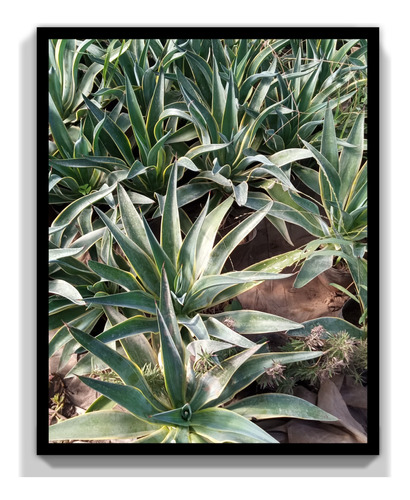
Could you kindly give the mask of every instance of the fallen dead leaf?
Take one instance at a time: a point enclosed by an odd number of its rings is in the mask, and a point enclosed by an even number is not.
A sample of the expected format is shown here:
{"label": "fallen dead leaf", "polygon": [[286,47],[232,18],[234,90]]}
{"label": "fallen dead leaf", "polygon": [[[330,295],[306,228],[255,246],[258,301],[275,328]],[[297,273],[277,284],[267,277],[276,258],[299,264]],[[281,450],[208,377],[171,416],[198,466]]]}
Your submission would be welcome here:
{"label": "fallen dead leaf", "polygon": [[293,420],[288,424],[288,443],[316,443],[320,444],[325,443],[357,443],[357,441],[353,435],[341,428],[331,425],[318,422],[309,422]]}
{"label": "fallen dead leaf", "polygon": [[354,419],[349,410],[341,394],[334,383],[330,380],[324,380],[321,385],[318,396],[317,406],[339,419],[339,421],[332,424],[332,425],[344,427],[347,430],[355,437],[357,443],[367,443],[367,437],[363,426]]}
{"label": "fallen dead leaf", "polygon": [[[350,282],[350,276],[343,271],[329,270],[314,279],[303,287],[297,289],[293,287],[295,276],[278,280],[266,281],[237,297],[243,308],[257,310],[277,315],[300,323],[320,317],[339,316],[347,297],[328,284],[332,282],[337,283],[343,286],[348,286]],[[292,272],[292,269],[285,269],[283,273]]]}
{"label": "fallen dead leaf", "polygon": [[365,387],[360,384],[356,383],[352,377],[346,375],[345,380],[343,385],[340,390],[342,396],[347,405],[350,406],[363,409],[367,409],[367,387]]}
{"label": "fallen dead leaf", "polygon": [[317,403],[317,394],[309,390],[303,386],[298,385],[300,386],[296,386],[293,392],[294,392],[294,396],[295,396],[307,401],[312,404],[316,405]]}

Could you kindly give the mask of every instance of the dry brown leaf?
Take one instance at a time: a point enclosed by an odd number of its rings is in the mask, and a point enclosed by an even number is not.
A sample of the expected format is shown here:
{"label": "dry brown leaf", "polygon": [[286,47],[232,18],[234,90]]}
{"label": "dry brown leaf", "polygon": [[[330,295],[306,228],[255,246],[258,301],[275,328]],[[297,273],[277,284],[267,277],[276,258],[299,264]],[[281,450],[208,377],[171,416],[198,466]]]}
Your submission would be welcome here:
{"label": "dry brown leaf", "polygon": [[[333,282],[348,288],[352,281],[349,272],[337,269],[330,269],[300,289],[294,289],[293,285],[296,275],[280,280],[267,281],[239,296],[242,307],[272,313],[298,322],[302,322],[322,316],[338,316],[343,305],[348,298],[329,284]],[[297,226],[289,225],[290,235],[295,246],[290,246],[271,224],[267,220],[263,220],[257,227],[256,237],[248,243],[240,246],[232,253],[230,262],[235,264],[235,270],[241,270],[257,262],[292,250],[311,241],[313,237]],[[287,268],[282,273],[295,273],[298,268]]]}
{"label": "dry brown leaf", "polygon": [[296,386],[293,392],[295,396],[307,401],[312,404],[316,405],[317,403],[317,394],[314,393],[303,386]]}
{"label": "dry brown leaf", "polygon": [[[295,276],[278,280],[266,281],[237,297],[243,308],[257,310],[277,315],[300,323],[320,317],[339,316],[342,307],[347,298],[334,288],[329,286],[330,281],[346,286],[350,278],[346,278],[343,273],[337,273],[336,277],[332,271],[332,277],[326,278],[322,276],[316,278],[302,288],[297,289],[293,287]],[[285,273],[291,271],[284,269]]]}
{"label": "dry brown leaf", "polygon": [[100,394],[86,385],[79,379],[77,377],[73,377],[65,380],[66,388],[70,398],[73,404],[83,409],[87,409],[99,396]]}
{"label": "dry brown leaf", "polygon": [[308,422],[293,420],[288,424],[288,437],[289,443],[357,443],[357,441],[353,435],[341,428],[332,425],[316,422]]}
{"label": "dry brown leaf", "polygon": [[334,383],[339,391],[340,391],[343,385],[345,379],[345,375],[343,374],[337,374],[333,376],[332,376],[330,380]]}
{"label": "dry brown leaf", "polygon": [[347,376],[343,385],[340,390],[342,396],[347,405],[350,406],[363,409],[367,409],[367,387],[365,387],[360,384],[356,383],[352,377]]}
{"label": "dry brown leaf", "polygon": [[367,437],[364,428],[352,416],[342,396],[334,383],[330,380],[324,380],[321,385],[318,395],[317,406],[325,411],[338,418],[340,420],[331,425],[344,427],[347,430],[354,436],[357,442],[362,443],[367,443]]}
{"label": "dry brown leaf", "polygon": [[281,443],[288,443],[288,419],[280,419],[273,418],[269,419],[257,421],[257,425],[264,430]]}

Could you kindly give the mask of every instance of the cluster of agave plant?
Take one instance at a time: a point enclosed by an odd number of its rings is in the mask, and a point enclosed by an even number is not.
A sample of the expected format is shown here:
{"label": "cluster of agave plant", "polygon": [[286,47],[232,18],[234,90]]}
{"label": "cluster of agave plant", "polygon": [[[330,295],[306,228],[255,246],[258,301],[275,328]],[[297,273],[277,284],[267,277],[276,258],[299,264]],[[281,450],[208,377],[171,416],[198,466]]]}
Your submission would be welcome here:
{"label": "cluster of agave plant", "polygon": [[[55,331],[49,345],[50,356],[61,349],[60,368],[75,354],[82,354],[67,376],[76,376],[101,395],[84,414],[50,426],[49,441],[127,439],[136,443],[277,442],[253,420],[280,417],[334,421],[335,417],[300,398],[271,392],[235,400],[236,395],[278,363],[282,365],[321,357],[320,351],[270,353],[267,343],[250,341],[253,335],[287,330],[289,335],[308,336],[310,327],[271,314],[249,310],[227,310],[211,315],[209,309],[223,304],[264,281],[290,277],[282,270],[302,263],[293,285],[300,288],[341,259],[351,271],[356,293],[347,292],[362,306],[361,330],[338,318],[325,318],[328,332],[346,330],[359,337],[366,333],[367,303],[366,233],[367,229],[367,167],[365,153],[366,40],[249,40],[189,39],[77,40],[49,40],[49,209],[57,214],[49,229],[49,329]],[[288,224],[298,224],[313,236],[308,245],[256,263],[241,271],[228,270],[226,265],[234,249],[265,217],[290,244]],[[249,215],[222,237],[219,230],[234,206],[248,207]],[[119,375],[116,383],[95,379],[90,374],[107,368]],[[202,209],[192,217],[189,208],[195,204]]]}

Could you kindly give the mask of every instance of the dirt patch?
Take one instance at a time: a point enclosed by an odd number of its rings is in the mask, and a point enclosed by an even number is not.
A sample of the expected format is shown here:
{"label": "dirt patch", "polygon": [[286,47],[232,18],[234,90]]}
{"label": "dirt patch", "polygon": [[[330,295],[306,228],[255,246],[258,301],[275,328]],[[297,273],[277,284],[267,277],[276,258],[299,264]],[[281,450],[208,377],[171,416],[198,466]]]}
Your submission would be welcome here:
{"label": "dirt patch", "polygon": [[[303,322],[320,317],[339,316],[342,308],[348,297],[329,284],[336,283],[346,288],[352,283],[350,273],[342,269],[333,268],[320,275],[302,288],[297,289],[293,287],[299,268],[295,266],[283,270],[283,274],[294,273],[294,276],[280,280],[266,281],[260,285],[242,294],[238,298],[243,308],[248,309],[253,309],[281,316],[297,322]],[[237,270],[241,270],[257,262],[295,249],[311,241],[314,237],[302,229],[296,226],[289,226],[289,232],[294,245],[293,247],[288,243],[284,239],[266,218],[257,227],[257,235],[246,244],[238,247],[232,254],[228,265]]]}
{"label": "dirt patch", "polygon": [[340,311],[348,297],[329,285],[329,283],[337,283],[343,286],[348,286],[351,280],[349,273],[338,272],[332,269],[326,272],[321,276],[316,278],[299,290],[293,287],[295,276],[281,280],[266,281],[260,285],[238,296],[239,301],[244,309],[253,309],[281,316],[300,323],[320,317],[339,316]]}

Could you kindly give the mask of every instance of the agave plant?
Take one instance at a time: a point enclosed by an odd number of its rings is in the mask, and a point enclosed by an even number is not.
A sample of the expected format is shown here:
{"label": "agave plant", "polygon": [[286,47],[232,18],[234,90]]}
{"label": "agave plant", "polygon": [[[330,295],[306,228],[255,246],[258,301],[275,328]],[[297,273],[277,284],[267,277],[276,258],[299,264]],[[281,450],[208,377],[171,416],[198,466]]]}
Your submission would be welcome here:
{"label": "agave plant", "polygon": [[[279,62],[281,70],[266,97],[267,105],[281,100],[292,112],[283,115],[279,111],[267,118],[268,127],[265,132],[265,142],[261,149],[265,154],[271,154],[284,149],[302,146],[302,140],[314,143],[320,139],[326,106],[336,110],[338,122],[346,128],[349,124],[342,110],[344,103],[349,103],[366,87],[367,80],[366,73],[366,42],[361,40],[309,40],[291,40],[292,54],[280,57]],[[350,103],[349,108],[354,107]]]}
{"label": "agave plant", "polygon": [[[364,114],[358,114],[351,132],[345,141],[337,140],[332,112],[329,106],[326,113],[320,151],[308,143],[304,143],[318,164],[319,171],[299,166],[293,167],[293,171],[310,189],[320,197],[319,202],[313,197],[305,197],[284,191],[280,185],[265,183],[264,187],[270,196],[260,195],[253,208],[257,208],[269,199],[274,199],[272,209],[277,217],[300,226],[318,238],[305,246],[310,255],[303,264],[294,284],[296,288],[303,286],[321,273],[332,267],[336,258],[345,262],[351,273],[356,289],[357,295],[356,299],[362,307],[363,323],[367,313],[367,262],[365,258],[367,246],[367,161],[363,161],[364,143]],[[342,290],[350,296],[348,290]]]}
{"label": "agave plant", "polygon": [[[318,357],[321,353],[317,352],[287,353],[256,353],[264,346],[258,345],[245,349],[214,364],[201,372],[194,371],[197,352],[220,353],[233,345],[212,340],[197,340],[186,345],[180,328],[177,324],[165,268],[162,268],[160,298],[156,313],[163,383],[162,390],[154,390],[144,375],[142,368],[131,356],[120,354],[100,341],[76,328],[69,328],[72,337],[86,349],[102,360],[120,377],[120,383],[111,383],[81,376],[80,380],[103,395],[90,406],[85,414],[51,426],[49,430],[49,441],[70,440],[130,439],[135,443],[278,443],[275,439],[250,420],[280,417],[286,417],[336,422],[336,418],[304,400],[291,396],[279,394],[265,394],[253,396],[232,402],[234,396],[262,374],[273,363],[284,364]],[[120,405],[127,412],[115,410],[115,404]]]}
{"label": "agave plant", "polygon": [[[105,81],[108,67],[114,60],[117,64],[119,58],[127,51],[131,44],[131,40],[121,42],[114,40],[106,47],[102,47],[100,42],[94,39],[89,39],[82,41],[71,39],[61,39],[55,41],[49,40],[49,126],[52,139],[49,143],[50,154],[64,159],[81,157],[90,153],[92,140],[87,139],[85,131],[89,126],[87,118],[81,121],[84,114],[84,98],[90,94],[95,84],[99,86],[98,77],[102,73],[101,81]],[[101,173],[93,169],[83,170],[57,166],[50,173],[50,203],[59,203],[73,200],[101,186]],[[97,53],[101,58],[94,58]]]}
{"label": "agave plant", "polygon": [[[320,197],[318,202],[315,196],[285,191],[278,183],[267,181],[260,185],[270,195],[259,194],[252,199],[252,206],[256,209],[266,203],[269,199],[274,200],[272,211],[282,220],[299,225],[313,235],[318,237],[341,236],[348,241],[359,242],[367,236],[367,162],[363,162],[364,142],[363,132],[364,120],[364,114],[358,113],[354,126],[346,140],[336,139],[332,110],[328,106],[325,118],[320,151],[307,142],[303,143],[319,165],[319,172],[312,168],[294,165],[291,170],[314,193]],[[320,210],[324,211],[324,218]]]}
{"label": "agave plant", "polygon": [[[163,193],[168,178],[162,178],[167,166],[171,165],[170,151],[164,156],[164,139],[157,142],[153,135],[153,129],[159,115],[164,108],[164,101],[170,100],[166,94],[172,95],[170,82],[164,80],[164,73],[174,61],[183,55],[173,47],[172,41],[168,41],[164,48],[158,40],[134,40],[124,41],[112,40],[105,49],[105,53],[89,40],[79,46],[79,55],[73,64],[73,75],[83,50],[89,51],[88,57],[92,62],[89,70],[84,85],[79,85],[77,98],[65,108],[61,106],[56,107],[55,102],[59,103],[60,94],[56,91],[50,99],[50,126],[54,141],[51,148],[52,156],[49,163],[52,169],[50,180],[50,203],[57,203],[73,200],[101,187],[107,174],[115,170],[132,170],[132,176],[126,180],[128,188],[152,195],[157,191]],[[70,114],[70,118],[77,124],[67,130],[65,115]],[[76,40],[66,40],[67,51],[76,45]],[[90,90],[93,85],[99,87],[90,100]],[[134,135],[131,139],[127,134],[130,129]],[[64,51],[59,58],[66,60]],[[76,84],[77,78],[73,78],[72,87]],[[135,146],[138,151],[135,157],[133,150]],[[101,73],[101,79],[97,80],[97,73]],[[152,57],[156,62],[150,66]],[[74,114],[70,113],[74,109],[78,111]]]}
{"label": "agave plant", "polygon": [[[254,344],[240,334],[260,334],[297,328],[301,325],[277,316],[255,311],[235,311],[206,314],[207,309],[226,302],[265,280],[281,279],[291,275],[279,274],[283,269],[306,257],[308,252],[295,250],[255,264],[242,271],[224,272],[224,266],[231,252],[263,218],[269,210],[269,204],[243,221],[214,245],[219,226],[233,202],[231,197],[208,212],[208,201],[197,219],[190,227],[182,240],[176,192],[178,166],[174,165],[170,178],[161,222],[160,241],[156,238],[144,216],[137,211],[123,187],[118,185],[118,198],[122,227],[116,224],[117,212],[116,208],[106,213],[94,207],[101,220],[92,231],[63,247],[58,248],[58,238],[54,232],[54,246],[51,250],[53,257],[53,271],[50,292],[61,297],[52,301],[53,306],[62,306],[52,310],[53,323],[58,329],[50,344],[50,355],[64,345],[64,361],[76,348],[63,322],[69,317],[71,326],[79,327],[73,321],[82,321],[87,314],[87,328],[93,328],[90,312],[95,309],[92,319],[101,317],[104,313],[111,323],[105,331],[99,332],[98,339],[107,342],[125,339],[140,333],[153,334],[152,340],[156,343],[156,303],[160,297],[160,278],[163,266],[170,282],[170,291],[179,324],[185,327],[187,338],[207,339],[211,336],[246,348]],[[85,265],[75,258],[100,240],[98,261],[90,260]],[[122,252],[122,256],[114,256],[112,238],[116,241]],[[102,221],[108,230],[100,227]],[[147,346],[148,358],[152,354]],[[65,220],[64,211],[60,215]]]}
{"label": "agave plant", "polygon": [[[301,64],[301,52],[300,48],[291,68],[279,67],[275,52],[287,44],[288,40],[269,41],[265,44],[260,41],[241,40],[234,48],[236,52],[223,46],[219,40],[212,40],[207,52],[200,44],[195,53],[192,43],[182,46],[185,53],[182,60],[191,72],[183,72],[176,66],[176,77],[184,102],[170,104],[159,117],[159,122],[172,117],[188,121],[192,131],[196,131],[198,142],[190,146],[183,144],[175,145],[180,164],[198,173],[180,193],[188,191],[190,185],[195,186],[199,196],[203,194],[200,188],[211,189],[220,193],[222,199],[227,194],[233,194],[237,203],[252,208],[258,203],[258,190],[265,177],[281,183],[286,190],[296,191],[289,178],[288,164],[312,156],[309,150],[300,148],[303,139],[308,140],[315,130],[321,129],[326,106],[333,108],[352,98],[356,91],[357,82],[351,92],[346,90],[346,86],[359,69],[347,62],[347,52],[360,41],[351,41],[336,51],[336,40],[319,56],[305,64]],[[268,218],[290,243],[290,239],[285,223],[271,211]],[[324,61],[325,56],[331,59]]]}

